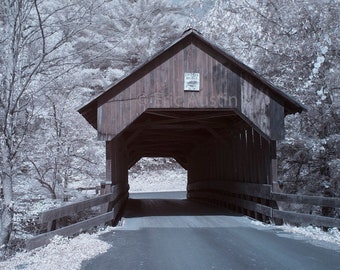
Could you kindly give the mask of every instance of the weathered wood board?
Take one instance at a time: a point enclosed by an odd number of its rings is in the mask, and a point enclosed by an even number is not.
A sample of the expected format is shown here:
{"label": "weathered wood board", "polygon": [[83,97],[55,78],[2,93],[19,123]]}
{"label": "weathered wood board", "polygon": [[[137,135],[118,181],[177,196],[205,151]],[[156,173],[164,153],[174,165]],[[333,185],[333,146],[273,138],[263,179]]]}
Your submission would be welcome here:
{"label": "weathered wood board", "polygon": [[[273,136],[278,137],[282,136],[283,107],[274,101],[262,90],[257,89],[251,82],[249,78],[241,78],[242,74],[238,74],[222,64],[217,60],[193,44],[190,44],[141,78],[129,86],[123,91],[98,107],[98,131],[100,139],[109,140],[119,133],[136,119],[148,108],[201,109],[231,108],[240,111],[260,130],[269,137]],[[186,73],[199,74],[199,91],[185,91],[184,78]],[[270,112],[275,112],[275,119],[271,121]]]}

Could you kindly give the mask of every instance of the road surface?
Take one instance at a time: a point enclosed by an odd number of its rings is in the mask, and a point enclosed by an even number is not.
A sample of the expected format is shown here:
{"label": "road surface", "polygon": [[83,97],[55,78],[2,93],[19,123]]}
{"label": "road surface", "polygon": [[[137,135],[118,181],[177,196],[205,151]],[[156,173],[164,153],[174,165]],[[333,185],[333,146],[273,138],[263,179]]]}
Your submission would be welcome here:
{"label": "road surface", "polygon": [[111,244],[112,248],[105,253],[83,263],[82,270],[104,270],[109,269],[126,270],[175,270],[242,269],[280,269],[309,270],[340,269],[340,247],[327,245],[317,246],[323,242],[311,242],[305,239],[294,239],[293,235],[280,230],[258,225],[248,218],[220,208],[185,200],[185,193],[163,193],[133,194],[128,201],[120,226],[113,232],[102,235],[101,239]]}

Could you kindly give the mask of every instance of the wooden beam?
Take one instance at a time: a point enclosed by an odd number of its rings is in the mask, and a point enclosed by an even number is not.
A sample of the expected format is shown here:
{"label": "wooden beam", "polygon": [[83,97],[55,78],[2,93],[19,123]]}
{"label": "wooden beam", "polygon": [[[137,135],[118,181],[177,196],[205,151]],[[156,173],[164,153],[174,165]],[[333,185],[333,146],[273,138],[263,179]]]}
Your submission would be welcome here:
{"label": "wooden beam", "polygon": [[204,182],[198,182],[188,185],[188,191],[203,190],[217,190],[221,192],[225,191],[230,193],[248,195],[256,197],[265,198],[269,199],[271,192],[271,185],[258,184],[252,183],[231,182],[219,181],[208,181]]}
{"label": "wooden beam", "polygon": [[126,142],[127,146],[129,144],[139,137],[143,133],[144,129],[137,129],[133,131],[131,135],[126,138]]}
{"label": "wooden beam", "polygon": [[162,117],[171,118],[176,118],[174,119],[178,118],[178,116],[170,115],[164,112],[160,111],[154,111],[148,110],[144,113],[154,115]]}
{"label": "wooden beam", "polygon": [[145,113],[150,114],[158,115],[166,117],[177,117],[181,115],[179,114],[204,115],[215,115],[213,116],[220,115],[227,116],[236,114],[234,108],[184,108],[186,109],[180,108],[164,108],[156,109],[148,108]]}
{"label": "wooden beam", "polygon": [[54,209],[48,210],[44,212],[41,213],[39,219],[40,223],[44,223],[53,220],[61,218],[86,209],[95,206],[112,201],[116,198],[116,194],[110,193],[108,194],[99,196],[85,201],[74,203]]}
{"label": "wooden beam", "polygon": [[194,124],[191,124],[180,123],[176,124],[164,124],[152,125],[147,128],[151,129],[160,129],[164,130],[165,129],[169,129],[174,130],[172,129],[189,130],[198,130],[202,128]]}
{"label": "wooden beam", "polygon": [[28,240],[26,244],[26,249],[31,250],[40,246],[45,245],[49,243],[51,238],[56,235],[67,236],[73,235],[74,234],[83,232],[90,228],[104,223],[113,219],[114,217],[114,212],[111,211],[111,212],[100,215],[81,222],[76,223],[56,230],[39,235]]}
{"label": "wooden beam", "polygon": [[284,222],[302,225],[308,225],[312,224],[312,225],[328,227],[333,227],[340,228],[340,219],[336,218],[335,218],[313,215],[288,211],[284,211],[273,209],[273,218],[283,219],[285,221]]}
{"label": "wooden beam", "polygon": [[112,220],[115,220],[122,209],[123,203],[129,198],[127,193],[119,197],[117,201],[113,210],[109,212],[74,224],[49,232],[36,236],[30,239],[26,243],[26,249],[31,250],[40,246],[45,245],[49,243],[51,238],[56,235],[66,236],[70,236],[79,233],[84,232],[92,227],[100,225]]}
{"label": "wooden beam", "polygon": [[[168,124],[172,124],[188,122],[195,122],[204,120],[208,120],[227,117],[234,116],[235,116],[235,113],[231,112],[225,113],[226,112],[222,113],[215,112],[215,113],[206,114],[202,115],[184,116],[172,116],[166,115],[166,117],[171,117],[171,119],[152,120],[145,123],[140,123],[132,125],[133,129],[146,128],[150,126],[156,126]],[[164,116],[164,113],[149,111],[145,113],[147,114],[151,114],[160,116],[160,115]],[[207,124],[209,123],[214,124],[211,122],[207,122]]]}
{"label": "wooden beam", "polygon": [[188,163],[187,158],[186,158],[182,155],[177,154],[177,155],[174,156],[174,159],[186,170],[188,170]]}
{"label": "wooden beam", "polygon": [[212,128],[208,127],[210,126],[203,125],[201,126],[205,129],[214,137],[223,145],[227,145],[227,143],[226,139],[222,136],[216,131]]}
{"label": "wooden beam", "polygon": [[272,208],[268,206],[247,200],[242,199],[228,196],[215,193],[211,192],[201,191],[190,192],[190,199],[198,198],[207,199],[211,199],[216,200],[225,204],[230,204],[243,208],[247,210],[254,211],[256,212],[264,215],[270,217],[272,216]]}
{"label": "wooden beam", "polygon": [[336,208],[340,208],[340,198],[336,198],[319,196],[312,196],[296,194],[271,193],[271,199],[275,200],[276,201],[283,201],[289,203],[307,204],[321,206],[331,207]]}

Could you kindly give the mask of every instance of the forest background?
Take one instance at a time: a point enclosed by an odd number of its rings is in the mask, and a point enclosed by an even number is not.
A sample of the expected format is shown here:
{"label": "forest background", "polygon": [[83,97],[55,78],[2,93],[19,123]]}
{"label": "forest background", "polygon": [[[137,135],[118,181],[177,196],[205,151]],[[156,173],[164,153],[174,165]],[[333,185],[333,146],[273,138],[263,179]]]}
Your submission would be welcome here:
{"label": "forest background", "polygon": [[[308,111],[301,114],[286,117],[286,139],[278,144],[279,158],[279,182],[284,192],[311,195],[340,196],[340,123],[339,119],[340,97],[340,2],[336,0],[215,0],[189,0],[185,1],[147,0],[3,0],[0,6],[0,79],[0,239],[1,253],[4,257],[9,247],[18,246],[37,229],[36,216],[39,211],[64,202],[80,199],[87,195],[76,188],[97,186],[105,177],[104,143],[96,141],[96,133],[77,112],[77,109],[105,90],[110,85],[180,36],[187,28],[195,28],[205,37],[247,65],[307,107]],[[301,211],[318,212],[319,208],[301,209]],[[134,174],[143,168],[145,164],[134,169]]]}

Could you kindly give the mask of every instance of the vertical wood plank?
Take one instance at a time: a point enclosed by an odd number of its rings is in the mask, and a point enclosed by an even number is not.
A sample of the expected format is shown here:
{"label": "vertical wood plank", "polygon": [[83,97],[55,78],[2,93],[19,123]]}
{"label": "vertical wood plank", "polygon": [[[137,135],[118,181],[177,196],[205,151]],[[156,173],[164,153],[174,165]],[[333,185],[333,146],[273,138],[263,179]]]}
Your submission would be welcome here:
{"label": "vertical wood plank", "polygon": [[251,127],[247,128],[247,157],[248,163],[247,168],[249,172],[249,177],[248,182],[253,183],[254,181],[254,168],[253,149],[253,138],[252,133],[253,131]]}
{"label": "vertical wood plank", "polygon": [[248,139],[247,141],[248,128],[245,128],[243,133],[242,136],[243,136],[242,141],[243,141],[242,146],[242,152],[244,163],[244,168],[243,168],[245,172],[245,177],[244,182],[249,182],[250,175],[249,166],[250,161],[249,163],[248,146]]}
{"label": "vertical wood plank", "polygon": [[112,141],[107,141],[106,144],[106,181],[108,182],[112,182]]}
{"label": "vertical wood plank", "polygon": [[268,141],[264,139],[262,142],[263,142],[262,147],[263,145],[264,164],[264,168],[265,174],[264,184],[269,184],[270,182],[270,175],[271,173],[270,168],[271,168],[270,164],[271,160],[270,155],[270,148],[269,143]]}
{"label": "vertical wood plank", "polygon": [[270,130],[271,140],[280,140],[284,139],[285,132],[284,127],[284,107],[276,102],[275,100],[271,99],[269,105],[270,128]]}
{"label": "vertical wood plank", "polygon": [[271,141],[270,144],[270,184],[278,183],[277,182],[277,164],[276,147],[276,141]]}
{"label": "vertical wood plank", "polygon": [[255,175],[256,183],[262,183],[261,180],[261,169],[262,171],[261,163],[262,165],[261,158],[262,158],[261,151],[261,144],[260,140],[261,140],[260,136],[253,128],[254,144],[254,153],[253,157],[255,162]]}
{"label": "vertical wood plank", "polygon": [[240,174],[241,178],[239,180],[242,182],[246,182],[246,173],[245,168],[244,151],[244,130],[241,130],[239,134],[239,139],[237,143],[238,152],[239,156],[239,163],[241,175]]}
{"label": "vertical wood plank", "polygon": [[228,85],[227,86],[228,89],[226,95],[227,93],[227,101],[228,107],[233,107],[240,109],[241,107],[241,79],[238,74],[237,74],[230,70],[228,70],[227,77],[228,77],[227,80]]}
{"label": "vertical wood plank", "polygon": [[238,152],[236,148],[235,137],[236,137],[235,133],[237,134],[237,132],[234,132],[233,133],[231,137],[231,152],[230,154],[232,162],[231,164],[232,166],[232,173],[230,179],[230,181],[234,181],[239,178],[239,171],[238,162],[238,158],[237,154]]}

